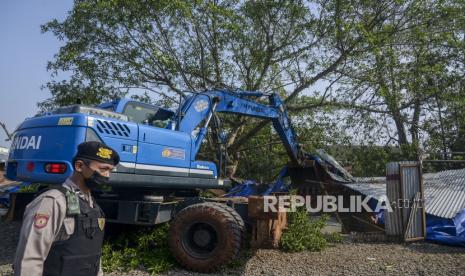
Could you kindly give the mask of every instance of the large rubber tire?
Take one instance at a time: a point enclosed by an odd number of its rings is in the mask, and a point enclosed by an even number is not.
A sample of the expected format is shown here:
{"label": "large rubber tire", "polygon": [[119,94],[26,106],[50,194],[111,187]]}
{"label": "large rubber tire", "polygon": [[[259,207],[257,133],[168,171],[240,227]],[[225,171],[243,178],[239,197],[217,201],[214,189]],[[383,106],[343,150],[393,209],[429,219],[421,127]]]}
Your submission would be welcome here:
{"label": "large rubber tire", "polygon": [[241,230],[241,246],[244,246],[245,244],[246,232],[246,227],[244,221],[240,215],[231,207],[223,203],[213,202],[209,202],[205,204],[210,204],[217,205],[223,208],[233,216],[236,221],[237,224]]}
{"label": "large rubber tire", "polygon": [[211,202],[205,202],[192,205],[181,210],[175,217],[170,226],[169,239],[169,245],[172,253],[176,260],[184,267],[191,270],[201,272],[213,272],[218,270],[222,266],[228,263],[238,256],[241,246],[244,230],[244,223],[241,217],[230,207],[223,204]]}

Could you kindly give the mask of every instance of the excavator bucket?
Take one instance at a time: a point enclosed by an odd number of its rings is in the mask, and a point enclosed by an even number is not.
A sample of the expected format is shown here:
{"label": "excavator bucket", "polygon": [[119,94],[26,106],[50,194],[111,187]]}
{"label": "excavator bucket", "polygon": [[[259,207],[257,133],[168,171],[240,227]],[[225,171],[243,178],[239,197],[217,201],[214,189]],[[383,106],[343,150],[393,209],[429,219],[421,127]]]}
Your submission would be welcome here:
{"label": "excavator bucket", "polygon": [[288,165],[288,174],[291,179],[293,188],[297,189],[299,194],[304,195],[312,195],[321,194],[324,189],[326,184],[336,182],[342,183],[353,182],[355,181],[352,175],[348,172],[331,156],[323,150],[319,149],[315,154],[304,154],[304,160],[301,165],[297,166]]}

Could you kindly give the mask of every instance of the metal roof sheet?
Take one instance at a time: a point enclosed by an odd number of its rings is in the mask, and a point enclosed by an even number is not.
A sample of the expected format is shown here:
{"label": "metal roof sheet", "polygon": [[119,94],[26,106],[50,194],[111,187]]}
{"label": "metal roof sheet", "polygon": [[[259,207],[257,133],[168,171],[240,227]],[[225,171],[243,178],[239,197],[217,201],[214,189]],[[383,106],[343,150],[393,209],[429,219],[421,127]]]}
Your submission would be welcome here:
{"label": "metal roof sheet", "polygon": [[[446,218],[453,218],[459,212],[465,208],[465,169],[461,169],[459,170],[451,170],[434,173],[429,173],[423,174],[424,188],[424,196],[426,209],[426,213],[436,216]],[[349,188],[360,192],[365,195],[369,195],[379,200],[385,198],[386,198],[386,177],[377,177],[373,178],[356,178],[356,183],[340,183]]]}
{"label": "metal roof sheet", "polygon": [[386,198],[386,183],[384,182],[381,183],[365,181],[364,182],[346,183],[343,184],[343,185],[361,193],[365,195],[369,195],[379,201],[381,200],[385,200]]}
{"label": "metal roof sheet", "polygon": [[424,190],[425,194],[426,213],[441,217],[452,218],[459,212],[465,208],[465,169],[461,169],[459,170],[452,170],[444,171],[432,174],[431,173],[423,175],[425,188]]}

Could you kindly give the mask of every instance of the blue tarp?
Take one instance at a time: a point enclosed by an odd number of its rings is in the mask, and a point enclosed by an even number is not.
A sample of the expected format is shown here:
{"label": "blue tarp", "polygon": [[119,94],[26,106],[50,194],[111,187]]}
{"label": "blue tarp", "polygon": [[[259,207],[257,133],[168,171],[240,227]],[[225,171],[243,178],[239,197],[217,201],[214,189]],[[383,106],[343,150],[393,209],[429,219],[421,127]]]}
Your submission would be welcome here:
{"label": "blue tarp", "polygon": [[247,197],[251,195],[256,195],[260,194],[258,191],[257,187],[258,185],[255,181],[251,180],[246,180],[241,183],[235,186],[231,189],[229,191],[225,196],[228,197],[239,197],[237,196],[243,197]]}
{"label": "blue tarp", "polygon": [[[368,205],[373,211],[374,209],[374,218],[376,223],[380,225],[384,225],[385,223],[384,209],[382,208],[379,209],[381,210],[376,211],[376,207],[378,206],[378,200],[377,200],[374,198],[370,198],[369,202],[368,200]],[[384,206],[384,203],[381,205]]]}
{"label": "blue tarp", "polygon": [[454,218],[450,219],[443,218],[427,214],[426,219],[426,230],[427,234],[426,239],[429,241],[445,244],[465,247],[465,210],[460,211]]}
{"label": "blue tarp", "polygon": [[[426,213],[426,240],[432,242],[456,246],[460,246],[465,247],[465,210],[461,210],[454,218],[450,219],[440,217],[432,215]],[[385,221],[384,211],[382,210],[374,214],[378,224],[384,225]],[[372,209],[377,205],[377,201],[373,198],[371,198],[368,204]]]}
{"label": "blue tarp", "polygon": [[289,188],[285,185],[284,178],[287,174],[287,167],[284,167],[280,172],[276,180],[273,184],[269,185],[267,189],[263,189],[264,185],[261,185],[256,182],[252,180],[246,180],[229,190],[225,197],[235,197],[239,196],[246,197],[253,195],[268,195],[275,192],[287,192]]}
{"label": "blue tarp", "polygon": [[27,186],[31,184],[30,182],[24,182],[20,184],[19,185],[13,186],[5,190],[3,194],[1,195],[0,196],[0,204],[4,205],[4,206],[8,207],[10,206],[10,202],[9,197],[11,192],[12,193],[18,192],[21,187]]}

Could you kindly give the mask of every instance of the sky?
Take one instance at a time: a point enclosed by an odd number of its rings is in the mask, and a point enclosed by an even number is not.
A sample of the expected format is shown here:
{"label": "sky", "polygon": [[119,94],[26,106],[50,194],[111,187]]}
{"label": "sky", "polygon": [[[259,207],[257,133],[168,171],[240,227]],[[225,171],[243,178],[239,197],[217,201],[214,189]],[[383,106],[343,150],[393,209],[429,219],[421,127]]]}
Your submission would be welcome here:
{"label": "sky", "polygon": [[[50,93],[40,87],[50,80],[50,74],[46,69],[47,62],[50,61],[64,43],[49,33],[42,34],[39,26],[53,19],[63,20],[67,15],[73,4],[73,0],[0,0],[0,122],[4,122],[11,132],[27,117],[31,117],[38,112],[37,103],[49,97]],[[0,146],[9,147],[10,143],[5,141],[6,137],[5,133],[0,128]]]}

